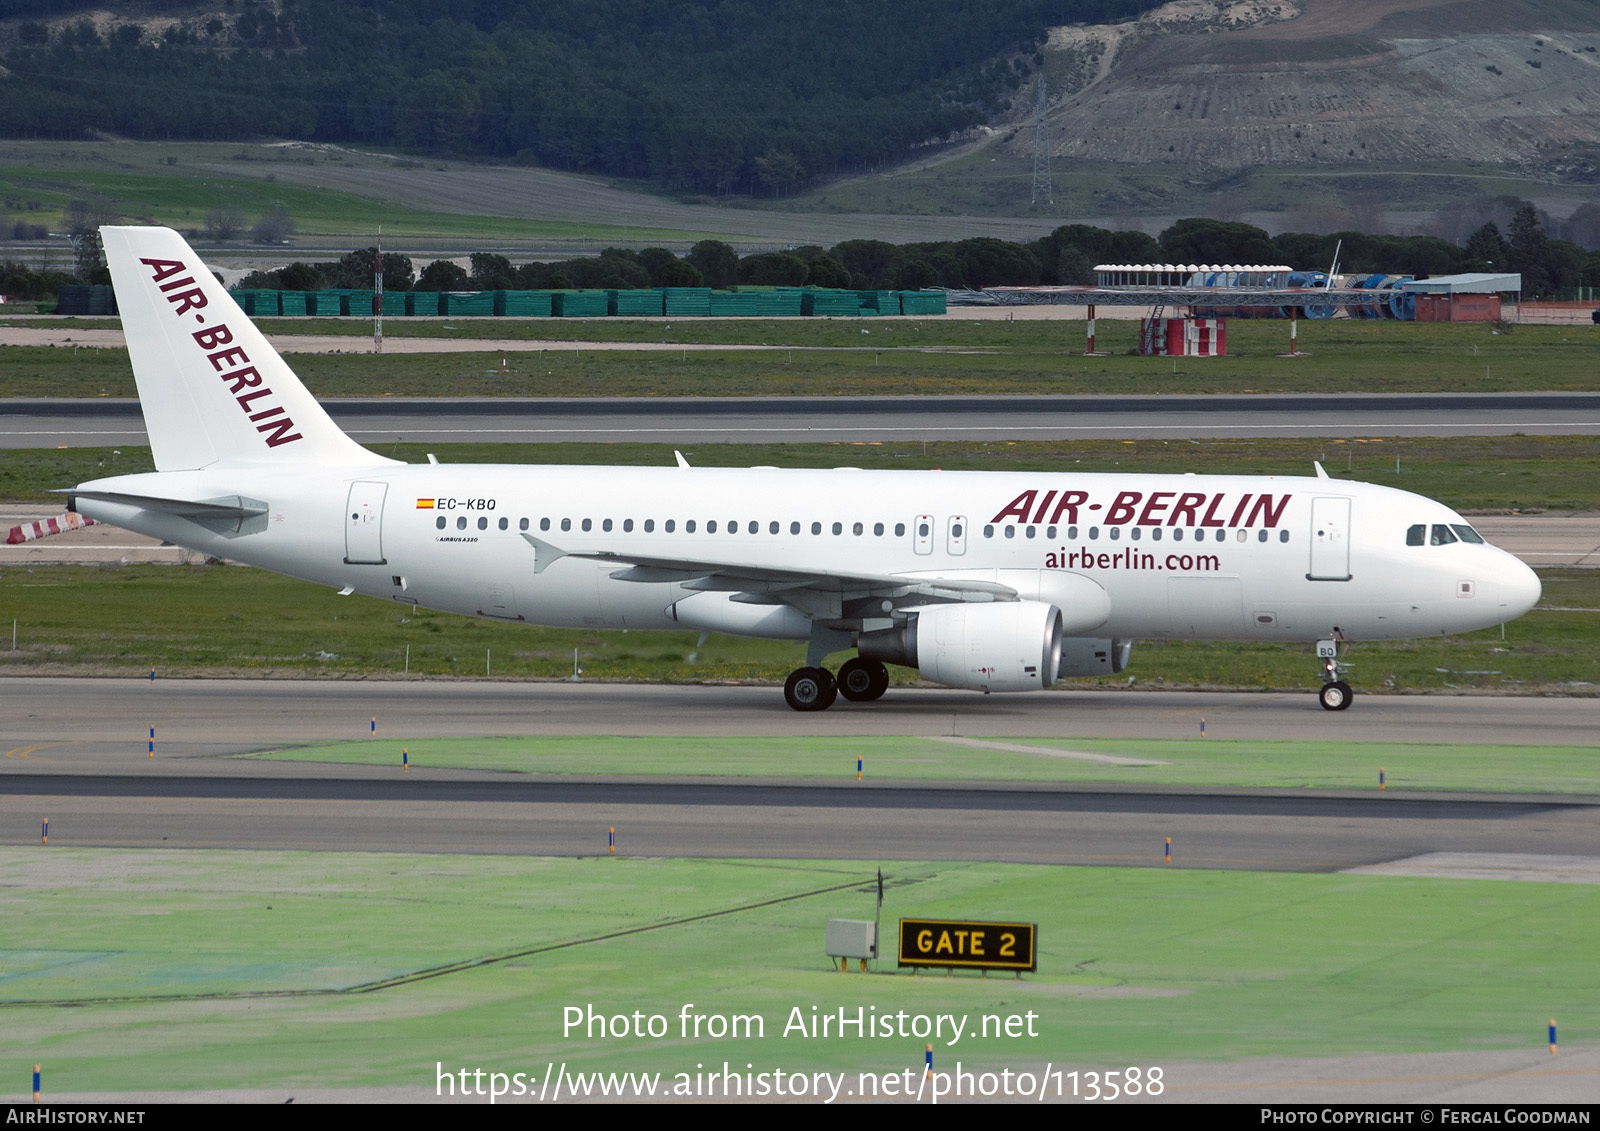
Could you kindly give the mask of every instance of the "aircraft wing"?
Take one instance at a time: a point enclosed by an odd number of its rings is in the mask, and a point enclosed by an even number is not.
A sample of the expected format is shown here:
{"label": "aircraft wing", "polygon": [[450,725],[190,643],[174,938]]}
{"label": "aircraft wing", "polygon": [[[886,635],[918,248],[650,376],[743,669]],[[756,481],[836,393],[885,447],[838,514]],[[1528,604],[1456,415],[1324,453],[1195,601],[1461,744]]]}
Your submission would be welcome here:
{"label": "aircraft wing", "polygon": [[676,582],[691,590],[734,593],[733,600],[752,604],[790,604],[814,616],[839,617],[842,603],[869,597],[904,603],[927,602],[988,602],[1017,600],[1018,592],[1009,586],[986,581],[795,569],[731,560],[716,560],[618,552],[569,552],[525,532],[522,537],[535,549],[537,573],[564,556],[611,563],[624,567],[609,575],[615,580],[655,583]]}

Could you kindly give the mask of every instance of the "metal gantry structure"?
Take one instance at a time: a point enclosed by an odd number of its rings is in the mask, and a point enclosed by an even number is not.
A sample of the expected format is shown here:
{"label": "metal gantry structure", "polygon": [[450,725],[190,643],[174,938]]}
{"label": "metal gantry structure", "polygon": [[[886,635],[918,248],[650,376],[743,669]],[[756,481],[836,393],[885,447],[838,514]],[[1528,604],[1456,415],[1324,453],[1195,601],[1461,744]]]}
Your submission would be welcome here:
{"label": "metal gantry structure", "polygon": [[1039,78],[1035,122],[1033,183],[1030,204],[1038,204],[1042,195],[1046,203],[1053,204],[1048,129],[1046,122],[1047,98],[1047,84],[1042,73]]}

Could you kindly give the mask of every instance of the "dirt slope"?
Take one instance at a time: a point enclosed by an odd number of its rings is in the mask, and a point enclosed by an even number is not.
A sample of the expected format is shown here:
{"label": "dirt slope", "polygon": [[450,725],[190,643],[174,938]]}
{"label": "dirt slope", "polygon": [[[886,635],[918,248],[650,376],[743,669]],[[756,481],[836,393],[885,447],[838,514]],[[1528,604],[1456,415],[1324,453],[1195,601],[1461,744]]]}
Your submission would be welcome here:
{"label": "dirt slope", "polygon": [[[1216,169],[1390,164],[1402,167],[1462,161],[1567,180],[1600,181],[1600,4],[1514,0],[1420,0],[1397,4],[1368,0],[1186,0],[1117,27],[1056,29],[1047,50],[1047,68],[1057,89],[1075,91],[1054,104],[1049,120],[1053,157],[1134,164],[1191,163]],[[1005,144],[1009,154],[1030,154],[1034,131],[1024,129]]]}

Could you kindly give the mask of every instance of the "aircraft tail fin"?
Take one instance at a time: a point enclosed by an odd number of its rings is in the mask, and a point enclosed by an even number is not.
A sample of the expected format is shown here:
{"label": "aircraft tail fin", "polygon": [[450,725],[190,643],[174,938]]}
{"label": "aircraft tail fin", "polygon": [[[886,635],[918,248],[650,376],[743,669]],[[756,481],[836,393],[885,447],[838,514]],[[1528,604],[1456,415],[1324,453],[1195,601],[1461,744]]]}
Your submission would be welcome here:
{"label": "aircraft tail fin", "polygon": [[295,466],[393,463],[363,448],[343,433],[183,238],[171,229],[147,227],[104,227],[101,232],[156,467],[162,471],[199,469],[223,461],[287,462]]}

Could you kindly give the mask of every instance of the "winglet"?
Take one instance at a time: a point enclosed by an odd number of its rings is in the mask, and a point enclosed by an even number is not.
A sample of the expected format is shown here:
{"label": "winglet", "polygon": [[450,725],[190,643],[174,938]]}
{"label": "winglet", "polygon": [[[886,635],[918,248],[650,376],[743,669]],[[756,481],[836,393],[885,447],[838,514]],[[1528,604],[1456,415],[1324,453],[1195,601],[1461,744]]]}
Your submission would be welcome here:
{"label": "winglet", "polygon": [[542,573],[553,562],[563,557],[567,556],[567,552],[546,541],[524,532],[521,536],[535,549],[535,557],[534,574]]}
{"label": "winglet", "polygon": [[674,450],[674,456],[678,467],[682,469],[689,469],[691,466],[684,456],[682,455],[681,451]]}
{"label": "winglet", "polygon": [[1318,479],[1329,479],[1330,477],[1320,462],[1321,461],[1313,461]]}

